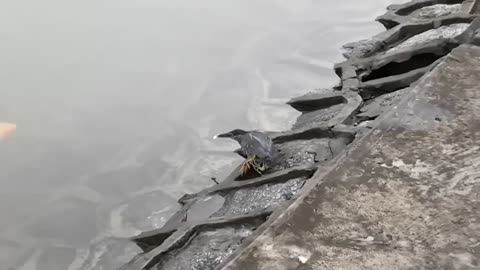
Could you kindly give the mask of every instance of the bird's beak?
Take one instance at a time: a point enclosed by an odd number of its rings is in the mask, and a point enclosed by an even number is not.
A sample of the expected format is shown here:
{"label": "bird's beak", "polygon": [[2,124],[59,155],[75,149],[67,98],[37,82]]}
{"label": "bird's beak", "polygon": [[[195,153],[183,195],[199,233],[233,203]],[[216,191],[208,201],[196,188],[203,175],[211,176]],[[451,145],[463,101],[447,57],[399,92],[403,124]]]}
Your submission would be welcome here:
{"label": "bird's beak", "polygon": [[233,134],[231,133],[224,133],[222,134],[218,134],[213,137],[213,139],[222,138],[232,138],[233,136]]}

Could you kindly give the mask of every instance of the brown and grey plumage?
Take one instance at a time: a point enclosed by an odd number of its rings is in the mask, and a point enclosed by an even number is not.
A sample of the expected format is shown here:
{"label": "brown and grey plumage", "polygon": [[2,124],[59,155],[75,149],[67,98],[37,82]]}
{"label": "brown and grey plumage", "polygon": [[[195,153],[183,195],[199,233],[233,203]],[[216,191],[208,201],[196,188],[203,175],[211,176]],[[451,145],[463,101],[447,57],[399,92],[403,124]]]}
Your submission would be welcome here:
{"label": "brown and grey plumage", "polygon": [[267,169],[273,162],[276,154],[275,147],[270,137],[263,133],[258,131],[245,131],[240,129],[236,129],[229,132],[217,135],[213,138],[229,138],[238,142],[241,148],[235,152],[237,153],[246,159],[246,160],[242,167],[242,174],[245,174],[250,165],[260,173]]}

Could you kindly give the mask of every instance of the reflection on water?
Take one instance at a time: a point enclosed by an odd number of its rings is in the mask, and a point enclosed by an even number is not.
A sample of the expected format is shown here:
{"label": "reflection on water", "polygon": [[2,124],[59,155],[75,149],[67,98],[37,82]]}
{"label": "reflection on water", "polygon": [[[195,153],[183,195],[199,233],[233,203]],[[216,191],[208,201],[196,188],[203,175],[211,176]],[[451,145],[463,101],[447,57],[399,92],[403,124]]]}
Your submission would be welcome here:
{"label": "reflection on water", "polygon": [[12,0],[0,10],[0,32],[2,36],[0,47],[0,121],[15,122],[18,127],[15,133],[0,141],[0,265],[26,270],[85,269],[113,269],[139,250],[133,244],[120,240],[137,232],[160,227],[178,208],[176,201],[182,194],[195,192],[212,184],[211,177],[222,179],[240,159],[231,152],[236,144],[210,140],[213,134],[236,128],[272,130],[289,129],[298,114],[283,103],[290,98],[315,88],[332,86],[337,81],[331,66],[341,60],[339,48],[343,43],[364,38],[382,30],[373,20],[392,1],[386,0],[357,1],[283,0],[200,1],[128,0],[44,1]]}

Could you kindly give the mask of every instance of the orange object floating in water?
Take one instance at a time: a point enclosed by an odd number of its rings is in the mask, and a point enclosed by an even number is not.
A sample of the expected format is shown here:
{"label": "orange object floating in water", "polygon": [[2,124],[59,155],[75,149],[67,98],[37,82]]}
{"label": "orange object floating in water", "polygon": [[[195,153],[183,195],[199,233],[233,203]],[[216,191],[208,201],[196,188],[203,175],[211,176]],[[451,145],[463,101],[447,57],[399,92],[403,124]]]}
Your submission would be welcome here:
{"label": "orange object floating in water", "polygon": [[12,123],[2,122],[0,122],[0,139],[2,139],[6,138],[12,134],[16,129],[16,125]]}

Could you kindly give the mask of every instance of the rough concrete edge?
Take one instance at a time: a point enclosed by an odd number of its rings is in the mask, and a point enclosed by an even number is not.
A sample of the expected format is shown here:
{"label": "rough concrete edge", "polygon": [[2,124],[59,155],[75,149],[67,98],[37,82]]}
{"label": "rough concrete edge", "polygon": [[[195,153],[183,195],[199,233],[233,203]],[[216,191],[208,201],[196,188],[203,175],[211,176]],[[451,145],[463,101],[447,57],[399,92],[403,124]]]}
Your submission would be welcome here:
{"label": "rough concrete edge", "polygon": [[139,269],[144,269],[156,263],[156,259],[161,255],[178,245],[186,239],[191,238],[194,232],[194,228],[190,227],[191,228],[184,228],[177,230],[170,235],[161,245],[154,248],[146,252],[139,254],[133,258],[126,264],[121,267],[120,270]]}
{"label": "rough concrete edge", "polygon": [[[380,16],[379,16],[374,20],[384,25],[385,29],[390,29],[394,27],[403,23],[407,23],[411,19],[407,16],[410,14],[424,7],[436,5],[441,4],[445,4],[449,5],[458,4],[458,0],[413,0],[406,3],[394,5],[387,7],[387,12]],[[410,10],[407,15],[403,15],[397,14],[403,10]],[[463,5],[469,1],[465,0],[461,4]],[[415,21],[423,21],[421,18]]]}
{"label": "rough concrete edge", "polygon": [[399,75],[391,76],[386,77],[373,80],[362,83],[360,83],[358,88],[360,92],[364,92],[371,91],[370,92],[363,94],[364,98],[368,99],[372,98],[367,94],[371,94],[375,97],[385,93],[389,93],[394,91],[398,89],[408,87],[409,85],[417,80],[427,72],[430,70],[430,66],[434,66],[436,63],[432,63],[431,65],[423,68],[413,70]]}
{"label": "rough concrete edge", "polygon": [[470,14],[480,14],[480,1],[474,0],[472,0],[472,2],[470,8],[468,12]]}
{"label": "rough concrete edge", "polygon": [[389,53],[382,54],[375,57],[366,58],[350,63],[355,68],[377,70],[388,64],[392,62],[401,62],[408,61],[412,57],[421,54],[429,53],[439,55],[443,55],[451,50],[451,48],[460,45],[452,39],[436,39],[438,40],[433,40],[426,43],[415,46],[409,47],[402,49]]}
{"label": "rough concrete edge", "polygon": [[[302,104],[310,102],[318,102],[320,105],[318,110],[321,114],[321,109],[330,107],[334,105],[343,103],[344,105],[341,111],[337,114],[325,124],[323,126],[328,130],[338,124],[344,124],[347,120],[353,113],[357,111],[363,102],[362,98],[356,92],[350,91],[341,91],[339,92],[334,92],[326,94],[309,94],[292,99],[287,103],[296,109],[301,111]],[[349,75],[353,78],[357,75],[354,73]],[[341,100],[344,102],[339,102]],[[355,72],[355,69],[352,70]]]}
{"label": "rough concrete edge", "polygon": [[[335,92],[327,93],[311,93],[311,92],[304,95],[297,97],[291,99],[286,103],[295,109],[300,112],[311,112],[312,110],[321,110],[329,107],[347,102],[347,100],[343,97],[342,93]],[[310,104],[315,103],[315,106]],[[312,106],[316,107],[311,109]]]}
{"label": "rough concrete edge", "polygon": [[[400,24],[392,28],[378,34],[367,40],[347,43],[341,47],[344,49],[351,48],[366,42],[369,42],[373,44],[369,51],[360,54],[358,53],[344,54],[346,61],[339,63],[340,66],[346,62],[373,56],[395,46],[401,42],[413,36],[433,28],[437,28],[441,26],[464,22],[467,23],[471,22],[476,16],[473,14],[458,13],[433,19],[421,21],[408,22]],[[338,76],[341,77],[339,70],[335,69]]]}
{"label": "rough concrete edge", "polygon": [[[162,228],[157,231],[152,231],[142,235],[142,238],[146,238],[150,236],[172,232],[164,241],[161,245],[148,250],[136,256],[128,263],[123,266],[120,270],[139,269],[145,269],[151,267],[159,262],[161,256],[166,253],[172,250],[180,249],[193,237],[199,232],[206,229],[230,226],[252,223],[258,219],[266,220],[277,207],[271,207],[260,211],[243,215],[239,215],[230,217],[210,218],[202,222],[194,223],[188,223],[184,224],[179,228]],[[132,241],[141,241],[138,239],[132,239]]]}
{"label": "rough concrete edge", "polygon": [[[394,62],[408,61],[413,56],[425,53],[432,53],[438,55],[444,55],[465,41],[456,37],[454,38],[433,40],[410,49],[406,49],[388,53],[378,54],[363,58],[352,58],[340,63],[335,64],[334,69],[341,79],[342,87],[342,91],[355,90],[362,92],[362,90],[371,91],[388,88],[388,92],[401,88],[407,87],[411,82],[415,81],[429,69],[428,67],[418,69],[405,73],[363,82],[361,77],[367,76],[374,71],[379,69],[388,64]],[[474,15],[465,16],[460,14],[453,16],[448,16],[436,21],[432,20],[431,29],[439,27],[449,20],[461,18],[467,20],[472,24],[478,18]],[[364,99],[366,94],[361,94]],[[464,37],[464,34],[459,35]],[[468,32],[468,28],[465,32]]]}
{"label": "rough concrete edge", "polygon": [[292,168],[267,175],[263,177],[254,178],[250,180],[240,181],[236,181],[229,185],[218,185],[209,190],[208,195],[215,194],[221,192],[225,192],[239,189],[249,187],[259,186],[274,182],[277,183],[285,182],[289,180],[297,178],[304,177],[310,178],[313,173],[318,169],[318,166],[297,166]]}

